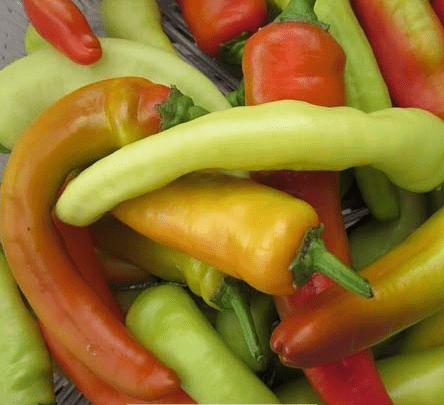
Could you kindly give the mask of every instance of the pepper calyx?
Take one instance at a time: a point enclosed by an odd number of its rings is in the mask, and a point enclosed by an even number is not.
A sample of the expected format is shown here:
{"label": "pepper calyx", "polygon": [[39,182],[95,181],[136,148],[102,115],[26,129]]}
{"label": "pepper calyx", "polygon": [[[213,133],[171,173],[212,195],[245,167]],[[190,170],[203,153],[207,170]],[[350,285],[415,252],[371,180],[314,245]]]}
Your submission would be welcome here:
{"label": "pepper calyx", "polygon": [[254,359],[259,363],[266,360],[264,354],[264,352],[259,339],[251,312],[246,293],[245,293],[242,282],[233,278],[225,277],[220,287],[215,295],[211,299],[211,301],[222,310],[233,310],[238,318],[248,347]]}
{"label": "pepper calyx", "polygon": [[181,123],[187,122],[199,117],[208,113],[208,111],[200,106],[196,106],[191,98],[185,95],[175,86],[171,86],[171,91],[166,100],[162,103],[156,106],[161,117],[161,129],[162,131],[175,126]]}
{"label": "pepper calyx", "polygon": [[319,21],[317,16],[314,11],[314,7],[316,0],[292,0],[289,4],[273,21],[274,23],[295,22],[304,22],[317,25],[323,29],[327,31],[330,27],[330,25]]}
{"label": "pepper calyx", "polygon": [[362,277],[352,269],[343,263],[334,255],[327,250],[322,239],[323,225],[320,225],[307,231],[305,235],[299,251],[290,266],[289,270],[293,272],[294,282],[295,286],[305,283],[314,272],[321,272],[343,287],[356,294],[366,298],[373,298],[373,290],[369,281]]}
{"label": "pepper calyx", "polygon": [[218,55],[218,59],[224,62],[235,65],[240,65],[242,62],[243,51],[247,40],[252,34],[248,32],[243,32],[237,37],[227,42],[220,45],[220,50]]}

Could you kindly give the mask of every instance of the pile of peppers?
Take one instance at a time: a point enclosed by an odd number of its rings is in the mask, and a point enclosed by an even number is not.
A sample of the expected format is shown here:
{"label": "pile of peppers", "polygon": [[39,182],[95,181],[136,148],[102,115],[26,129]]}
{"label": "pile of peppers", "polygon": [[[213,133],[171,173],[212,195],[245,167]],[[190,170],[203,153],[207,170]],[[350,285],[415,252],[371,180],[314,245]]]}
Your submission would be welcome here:
{"label": "pile of peppers", "polygon": [[[444,345],[444,249],[444,51],[443,2],[372,0],[177,0],[177,7],[196,47],[220,67],[237,64],[240,74],[238,87],[225,95],[202,73],[181,58],[180,49],[163,30],[161,4],[154,0],[102,0],[99,12],[108,38],[98,38],[80,9],[69,0],[23,0],[23,5],[30,22],[24,38],[27,55],[0,72],[1,95],[11,108],[0,112],[0,142],[9,155],[0,186],[0,206],[2,327],[0,373],[0,396],[12,404],[54,404],[53,363],[93,405],[167,403],[292,403],[313,401],[327,405],[439,404],[430,394],[442,389],[444,370],[439,361]],[[369,214],[347,229],[343,214],[345,197],[341,191],[345,172],[352,175],[345,196],[350,194],[368,209]],[[31,64],[36,72],[23,80],[15,80]],[[45,88],[50,81],[60,83],[51,90]],[[47,72],[47,81],[42,85],[40,72]]]}

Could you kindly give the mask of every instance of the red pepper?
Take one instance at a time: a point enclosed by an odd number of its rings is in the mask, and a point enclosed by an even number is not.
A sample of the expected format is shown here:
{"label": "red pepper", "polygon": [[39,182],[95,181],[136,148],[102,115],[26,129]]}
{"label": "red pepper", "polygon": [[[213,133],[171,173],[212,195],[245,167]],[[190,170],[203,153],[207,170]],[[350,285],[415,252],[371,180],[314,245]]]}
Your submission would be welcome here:
{"label": "red pepper", "polygon": [[[142,404],[163,403],[184,403],[191,404],[195,403],[182,389],[168,396],[152,401],[146,401],[129,396],[107,384],[97,376],[63,346],[40,321],[40,327],[45,340],[56,362],[84,396],[95,405],[126,405],[132,403]],[[119,321],[123,324],[125,320],[123,312],[108,286],[99,260],[96,254],[90,232],[88,228],[71,226],[60,221],[53,212],[52,219],[54,224],[67,249],[67,250],[79,273],[85,281],[110,309]]]}
{"label": "red pepper", "polygon": [[442,24],[444,24],[444,1],[442,0],[432,0],[431,3],[431,5]]}
{"label": "red pepper", "polygon": [[387,85],[394,104],[400,107],[417,107],[431,112],[444,119],[444,53],[444,29],[428,1],[419,0],[399,1],[395,2],[390,0],[351,0],[351,4],[361,25],[367,36]]}
{"label": "red pepper", "polygon": [[[300,2],[292,1],[275,22],[262,29],[247,40],[244,51],[242,64],[244,76],[246,103],[252,105],[279,99],[292,98],[327,106],[336,106],[345,104],[345,84],[344,79],[345,55],[341,48],[318,21],[313,10],[314,1]],[[272,187],[280,189],[298,198],[305,200],[315,208],[324,227],[324,239],[326,248],[347,264],[351,263],[349,247],[340,205],[339,180],[339,172],[299,172],[287,171],[256,172],[251,174],[255,180]],[[371,352],[361,352],[353,357],[304,371],[312,386],[326,404],[392,404],[379,376]],[[307,283],[296,290],[293,295],[282,297],[275,297],[275,303],[281,319],[288,318],[299,305],[329,288],[334,282],[319,273],[315,273]],[[291,21],[295,14],[301,14],[297,21]]]}
{"label": "red pepper", "polygon": [[102,50],[100,42],[90,26],[86,18],[80,9],[70,0],[23,0],[23,5],[26,13],[31,23],[39,34],[51,44],[74,62],[84,65],[92,64],[98,61],[102,55]]}
{"label": "red pepper", "polygon": [[217,57],[221,50],[221,45],[229,42],[235,40],[245,33],[250,34],[255,32],[268,21],[268,8],[266,0],[177,0],[184,19],[198,47],[206,54],[213,57]]}

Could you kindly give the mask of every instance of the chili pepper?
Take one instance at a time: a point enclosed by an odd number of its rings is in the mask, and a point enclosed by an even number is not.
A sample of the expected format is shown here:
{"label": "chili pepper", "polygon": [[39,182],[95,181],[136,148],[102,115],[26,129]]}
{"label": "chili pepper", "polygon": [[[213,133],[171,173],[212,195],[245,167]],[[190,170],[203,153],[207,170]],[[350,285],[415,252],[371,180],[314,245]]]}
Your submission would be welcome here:
{"label": "chili pepper", "polygon": [[51,48],[39,50],[12,63],[0,71],[0,104],[9,106],[0,110],[0,143],[11,149],[18,138],[35,118],[53,103],[67,93],[90,83],[109,78],[125,76],[138,76],[145,77],[154,82],[169,86],[174,85],[185,94],[189,95],[197,104],[210,111],[231,107],[225,97],[209,79],[196,69],[179,57],[150,46],[120,39],[105,38],[100,41],[107,56],[92,66],[79,66],[68,61]]}
{"label": "chili pepper", "polygon": [[[226,43],[231,43],[228,47],[242,48],[246,37],[257,30],[268,22],[268,7],[265,0],[220,0],[216,2],[207,0],[176,0],[179,6],[183,17],[198,47],[206,54],[212,57],[217,57]],[[233,56],[236,61],[240,61],[239,56]],[[229,49],[226,52],[230,53]]]}
{"label": "chili pepper", "polygon": [[200,169],[217,168],[227,170],[339,170],[362,165],[371,165],[385,172],[394,183],[411,191],[422,192],[428,191],[441,184],[444,177],[442,162],[444,124],[438,117],[421,109],[391,108],[367,114],[349,107],[324,107],[293,100],[282,100],[255,106],[236,107],[208,114],[122,148],[90,166],[69,183],[56,204],[57,217],[68,223],[83,226],[91,223],[123,201],[162,187],[180,176]]}
{"label": "chili pepper", "polygon": [[28,55],[43,47],[51,45],[44,39],[40,35],[31,24],[28,24],[28,25],[25,32],[24,41],[25,51],[27,55]]}
{"label": "chili pepper", "polygon": [[441,0],[432,0],[431,3],[433,9],[442,24],[444,24],[444,2]]}
{"label": "chili pepper", "polygon": [[92,64],[98,61],[102,55],[102,48],[99,40],[94,33],[83,13],[71,0],[23,0],[24,9],[30,21],[36,29],[39,34],[53,45],[57,49],[74,62],[84,65]]}
{"label": "chili pepper", "polygon": [[[101,264],[96,256],[91,236],[88,228],[74,227],[60,222],[54,214],[52,219],[57,230],[64,243],[71,258],[80,274],[87,284],[109,308],[113,314],[120,322],[124,323],[124,314],[119,304],[108,287],[102,271]],[[154,403],[151,401],[144,401],[127,395],[115,389],[104,382],[88,369],[59,342],[52,335],[45,326],[41,325],[42,332],[54,358],[63,371],[76,386],[79,391],[95,405],[126,405],[130,403]],[[195,403],[183,390],[154,402],[167,403]]]}
{"label": "chili pepper", "polygon": [[310,366],[334,360],[371,346],[399,332],[442,309],[444,298],[442,280],[442,272],[444,264],[443,243],[440,232],[444,219],[444,209],[441,209],[425,222],[400,244],[359,272],[373,283],[375,294],[372,300],[355,299],[351,294],[326,291],[296,311],[292,317],[283,322],[274,330],[272,338],[272,349],[279,353],[283,358],[296,366]]}
{"label": "chili pepper", "polygon": [[96,222],[90,226],[96,246],[108,253],[137,265],[154,275],[166,281],[185,283],[195,295],[201,296],[208,305],[219,310],[232,309],[240,321],[245,338],[252,356],[260,362],[263,356],[263,349],[260,345],[253,321],[243,289],[239,284],[232,281],[215,268],[193,257],[153,241],[113,218],[107,218]]}
{"label": "chili pepper", "polygon": [[199,403],[278,403],[277,398],[244,363],[233,354],[191,298],[181,286],[170,284],[149,288],[139,295],[129,310],[126,319],[127,326],[138,340],[155,353],[164,362],[174,369],[181,379],[183,389]]}
{"label": "chili pepper", "polygon": [[444,119],[444,96],[440,90],[444,84],[444,28],[434,13],[430,3],[419,0],[404,1],[400,2],[365,0],[351,0],[351,4],[370,42],[393,101],[395,105],[402,107],[418,107],[429,111]]}
{"label": "chili pepper", "polygon": [[158,242],[191,255],[214,266],[222,272],[245,282],[261,292],[278,295],[292,294],[295,285],[303,284],[315,270],[324,273],[355,293],[367,297],[371,297],[371,285],[325,250],[322,238],[322,226],[314,209],[305,202],[247,179],[220,173],[199,172],[184,176],[158,190],[121,203],[112,211],[113,215],[136,231]]}
{"label": "chili pepper", "polygon": [[222,337],[230,349],[252,370],[257,373],[265,370],[270,363],[272,354],[269,344],[273,322],[277,320],[277,314],[271,295],[253,292],[250,301],[250,308],[255,324],[255,328],[258,333],[264,356],[260,362],[252,356],[244,336],[240,323],[233,310],[229,310],[219,311],[216,316],[215,323],[215,328]]}
{"label": "chili pepper", "polygon": [[[178,389],[177,376],[169,369],[165,367],[140,345],[133,338],[79,275],[72,261],[57,235],[51,221],[51,211],[57,197],[57,191],[66,177],[71,171],[100,157],[124,144],[159,131],[162,124],[162,117],[158,110],[158,105],[168,103],[173,90],[162,85],[157,85],[145,79],[127,77],[106,80],[80,89],[57,102],[37,119],[22,136],[9,157],[3,176],[1,200],[1,231],[6,255],[14,275],[38,317],[45,326],[66,348],[99,377],[109,384],[130,395],[145,399],[151,399],[168,394]],[[179,100],[175,100],[176,105],[180,108]]]}
{"label": "chili pepper", "polygon": [[123,0],[103,0],[100,4],[100,14],[107,36],[126,39],[144,43],[163,49],[174,54],[178,53],[168,37],[164,32],[162,26],[162,18],[159,6],[156,0],[133,0],[130,2]]}
{"label": "chili pepper", "polygon": [[[441,361],[444,349],[442,346],[422,353],[403,355],[398,355],[383,359],[377,362],[378,369],[390,395],[396,405],[410,405],[414,404],[429,405],[436,405],[439,398],[442,392],[442,382],[444,374],[444,369]],[[291,381],[277,388],[275,392],[279,399],[284,403],[290,404],[299,403],[315,403],[322,405],[322,403],[304,379]]]}
{"label": "chili pepper", "polygon": [[2,327],[2,332],[0,336],[0,376],[1,398],[5,403],[13,405],[51,404],[55,403],[54,392],[52,381],[52,368],[51,359],[39,330],[37,323],[28,310],[21,296],[8,264],[2,251],[0,251],[0,320]]}
{"label": "chili pepper", "polygon": [[401,214],[399,218],[394,220],[381,222],[373,218],[367,222],[353,229],[349,233],[349,239],[354,267],[359,270],[381,255],[385,254],[388,250],[404,240],[408,236],[427,219],[428,215],[427,208],[427,203],[425,194],[414,193],[403,189],[399,189],[401,206]]}

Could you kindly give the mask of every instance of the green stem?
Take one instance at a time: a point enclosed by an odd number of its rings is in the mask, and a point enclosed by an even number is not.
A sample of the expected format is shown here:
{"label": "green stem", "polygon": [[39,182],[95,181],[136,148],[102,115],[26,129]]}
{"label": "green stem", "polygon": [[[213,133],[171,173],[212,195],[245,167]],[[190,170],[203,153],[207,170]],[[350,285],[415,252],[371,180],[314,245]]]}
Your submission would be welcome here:
{"label": "green stem", "polygon": [[253,318],[246,298],[239,283],[235,279],[225,278],[221,288],[216,296],[212,300],[214,303],[223,309],[232,309],[235,313],[240,322],[241,327],[248,347],[254,359],[258,362],[265,360],[265,358],[255,326]]}
{"label": "green stem", "polygon": [[306,282],[311,275],[316,272],[321,272],[348,290],[358,295],[368,298],[374,297],[371,284],[364,278],[360,276],[352,269],[343,263],[334,255],[327,250],[322,239],[322,233],[323,227],[321,225],[307,232],[303,242],[303,246],[291,264],[290,269],[294,274],[294,281],[296,285]]}
{"label": "green stem", "polygon": [[281,22],[293,21],[300,22],[305,22],[318,25],[324,29],[328,31],[329,25],[319,21],[317,16],[314,10],[314,7],[316,0],[292,0],[286,8],[275,18],[274,22],[278,23]]}

